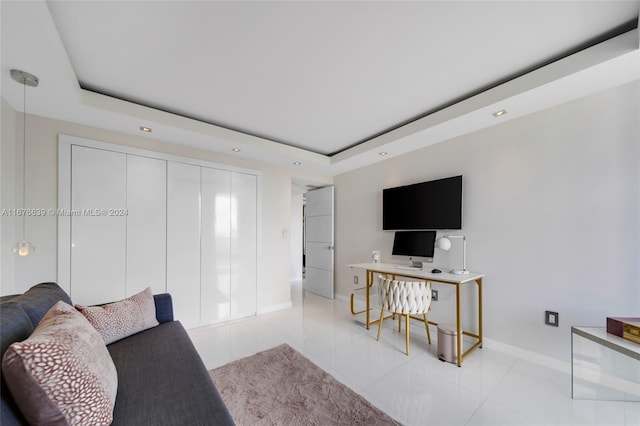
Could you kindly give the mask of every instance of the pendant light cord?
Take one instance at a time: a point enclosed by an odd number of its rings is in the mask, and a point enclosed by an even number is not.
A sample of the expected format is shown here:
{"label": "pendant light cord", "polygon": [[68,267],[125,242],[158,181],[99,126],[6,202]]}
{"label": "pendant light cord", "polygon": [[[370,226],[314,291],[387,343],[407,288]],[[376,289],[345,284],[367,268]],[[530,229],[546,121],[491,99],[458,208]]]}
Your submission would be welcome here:
{"label": "pendant light cord", "polygon": [[26,210],[25,212],[26,204],[26,80],[23,84],[23,170],[22,193],[23,201],[22,205],[23,209],[22,224],[22,240],[25,241],[25,232]]}
{"label": "pendant light cord", "polygon": [[[26,170],[27,160],[27,113],[26,86],[37,87],[39,83],[38,78],[34,75],[24,71],[16,69],[10,69],[11,78],[18,83],[23,85],[23,128],[22,159],[22,206],[20,214],[17,215],[22,217],[22,239],[15,244],[13,251],[20,256],[27,256],[35,251],[35,246],[30,242],[26,240],[26,217],[28,216],[26,206],[26,180],[27,174]],[[16,144],[16,153],[19,151]],[[15,226],[19,226],[16,222]],[[15,196],[17,197],[17,190]],[[16,130],[16,136],[18,135]]]}

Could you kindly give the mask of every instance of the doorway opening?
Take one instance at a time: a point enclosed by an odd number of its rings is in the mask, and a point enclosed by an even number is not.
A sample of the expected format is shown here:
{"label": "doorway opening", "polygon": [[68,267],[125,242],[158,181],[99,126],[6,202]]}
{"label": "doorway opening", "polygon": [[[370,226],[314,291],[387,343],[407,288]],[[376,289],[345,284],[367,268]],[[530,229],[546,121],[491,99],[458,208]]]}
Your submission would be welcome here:
{"label": "doorway opening", "polygon": [[[319,279],[325,282],[326,291],[321,291],[325,297],[333,298],[333,188],[332,184],[298,180],[293,179],[291,185],[291,207],[290,242],[291,246],[290,257],[290,281],[292,286],[301,286],[305,289],[316,286]],[[325,233],[326,223],[330,224],[330,241],[319,243],[318,236],[318,229]],[[325,192],[327,187],[331,188],[331,196],[317,198],[318,194]],[[312,201],[311,218],[306,218],[309,214],[308,195],[310,195]],[[330,215],[331,219],[318,218],[318,207],[322,210],[321,215]],[[309,240],[309,232],[313,234]],[[318,222],[322,222],[320,228]]]}

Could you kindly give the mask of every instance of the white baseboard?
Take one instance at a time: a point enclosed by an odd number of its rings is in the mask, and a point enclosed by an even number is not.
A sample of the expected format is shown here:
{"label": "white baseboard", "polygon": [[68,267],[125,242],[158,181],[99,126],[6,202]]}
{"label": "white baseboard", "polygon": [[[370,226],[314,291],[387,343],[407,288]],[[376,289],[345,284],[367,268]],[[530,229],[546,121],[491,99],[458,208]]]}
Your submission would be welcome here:
{"label": "white baseboard", "polygon": [[483,340],[483,347],[495,350],[505,354],[510,355],[529,362],[553,369],[562,373],[571,374],[571,364],[567,362],[535,352],[514,346],[492,339],[484,337]]}
{"label": "white baseboard", "polygon": [[[355,290],[354,306],[357,306],[363,308],[366,306],[364,292],[364,288],[359,288]],[[345,295],[334,293],[334,298],[349,304],[351,295]],[[377,303],[377,294],[375,298],[370,299],[372,303]]]}
{"label": "white baseboard", "polygon": [[[350,296],[346,296],[339,294],[335,293],[337,294],[334,294],[335,299],[339,300],[346,303],[350,303]],[[363,304],[364,306],[364,303]]]}
{"label": "white baseboard", "polygon": [[292,307],[293,305],[291,301],[284,303],[275,305],[271,305],[260,308],[257,312],[258,315],[272,312],[287,309]]}

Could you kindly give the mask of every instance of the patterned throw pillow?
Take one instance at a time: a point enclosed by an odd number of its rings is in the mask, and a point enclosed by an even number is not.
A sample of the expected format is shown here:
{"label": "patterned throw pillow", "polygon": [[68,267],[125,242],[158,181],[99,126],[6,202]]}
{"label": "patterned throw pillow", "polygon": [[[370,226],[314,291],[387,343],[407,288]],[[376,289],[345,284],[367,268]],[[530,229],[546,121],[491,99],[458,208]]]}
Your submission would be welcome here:
{"label": "patterned throw pillow", "polygon": [[101,337],[86,319],[71,306],[59,300],[46,314],[29,338],[21,342],[13,343],[5,352],[2,362],[2,372],[8,387],[23,415],[31,425],[109,425],[112,421],[117,389],[117,371]]}
{"label": "patterned throw pillow", "polygon": [[148,287],[143,291],[123,300],[116,302],[100,306],[92,306],[74,305],[80,311],[103,337],[105,344],[111,343],[147,329],[157,326],[159,324],[156,318],[156,313],[152,290]]}

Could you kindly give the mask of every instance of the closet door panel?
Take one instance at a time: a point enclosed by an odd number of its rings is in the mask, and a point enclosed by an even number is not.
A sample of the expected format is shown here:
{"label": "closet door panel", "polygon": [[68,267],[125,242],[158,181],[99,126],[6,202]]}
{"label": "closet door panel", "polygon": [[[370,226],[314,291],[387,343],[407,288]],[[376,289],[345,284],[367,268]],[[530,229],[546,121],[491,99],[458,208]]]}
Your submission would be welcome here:
{"label": "closet door panel", "polygon": [[71,219],[71,270],[70,295],[74,303],[89,305],[119,300],[125,297],[126,265],[126,216],[117,213],[126,209],[126,155],[121,153],[73,145],[71,155],[71,208],[73,212]]}
{"label": "closet door panel", "polygon": [[166,292],[166,217],[166,161],[157,159],[133,155],[127,155],[127,263],[126,292],[128,296],[143,290],[150,286],[154,294]]}
{"label": "closet door panel", "polygon": [[200,325],[200,167],[174,162],[168,162],[167,197],[167,291],[172,294],[175,319],[181,321],[186,329]]}
{"label": "closet door panel", "polygon": [[230,296],[231,284],[230,280],[231,244],[231,172],[223,170],[203,167],[201,171],[202,175],[202,199],[201,270],[201,323],[208,324],[230,318]]}
{"label": "closet door panel", "polygon": [[241,317],[256,314],[257,252],[257,176],[233,171],[232,176],[231,211],[231,317]]}

